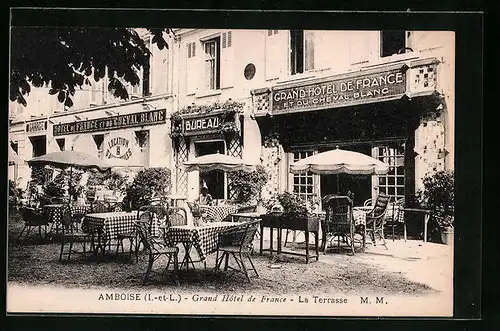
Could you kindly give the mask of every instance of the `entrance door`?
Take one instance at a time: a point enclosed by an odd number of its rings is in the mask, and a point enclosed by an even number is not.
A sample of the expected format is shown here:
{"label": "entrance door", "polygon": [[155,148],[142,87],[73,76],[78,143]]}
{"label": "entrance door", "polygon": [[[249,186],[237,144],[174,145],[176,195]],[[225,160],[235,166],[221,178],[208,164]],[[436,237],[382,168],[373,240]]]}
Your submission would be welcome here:
{"label": "entrance door", "polygon": [[[336,175],[320,175],[320,182],[321,198],[329,194],[335,194],[339,193],[345,196],[350,190],[354,195],[354,206],[361,206],[365,200],[371,198],[371,186],[372,184],[371,175],[361,175],[340,174]],[[367,144],[359,144],[353,145],[342,146],[341,149],[362,153],[371,156],[371,145]],[[325,148],[323,149],[319,149],[319,152],[323,152],[334,148]]]}
{"label": "entrance door", "polygon": [[[206,172],[200,172],[199,177],[199,184],[200,190],[204,184],[208,187],[209,192],[213,199],[225,199],[225,188],[226,184],[225,177],[225,172],[218,170],[214,170]],[[216,153],[225,154],[225,146],[224,141],[212,141],[208,142],[199,142],[195,143],[195,147],[196,157],[201,156],[209,154],[214,154]]]}

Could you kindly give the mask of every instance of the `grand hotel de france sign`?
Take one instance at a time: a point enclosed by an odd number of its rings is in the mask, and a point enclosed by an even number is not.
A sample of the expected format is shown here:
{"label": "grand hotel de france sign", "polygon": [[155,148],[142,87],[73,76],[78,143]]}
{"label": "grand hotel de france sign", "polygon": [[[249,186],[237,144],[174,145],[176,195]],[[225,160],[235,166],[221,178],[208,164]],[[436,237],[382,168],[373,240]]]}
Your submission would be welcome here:
{"label": "grand hotel de france sign", "polygon": [[273,87],[271,94],[272,113],[277,114],[320,109],[350,106],[380,100],[396,98],[402,96],[406,90],[406,74],[399,69],[387,70],[386,71],[349,77],[334,78],[329,80],[323,80],[320,82],[306,83],[289,87]]}

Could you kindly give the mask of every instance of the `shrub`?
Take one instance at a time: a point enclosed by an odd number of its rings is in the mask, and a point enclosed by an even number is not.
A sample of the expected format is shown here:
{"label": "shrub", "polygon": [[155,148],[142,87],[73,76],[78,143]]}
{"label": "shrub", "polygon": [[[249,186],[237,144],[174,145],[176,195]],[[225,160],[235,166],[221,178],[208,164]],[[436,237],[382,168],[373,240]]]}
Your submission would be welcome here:
{"label": "shrub", "polygon": [[9,180],[9,208],[17,208],[20,202],[20,198],[21,198],[23,192],[21,188],[18,188],[16,182],[12,180]]}
{"label": "shrub", "polygon": [[82,193],[82,188],[79,184],[82,176],[82,172],[75,170],[70,171],[69,169],[65,169],[58,174],[55,178],[44,186],[44,193],[49,196],[56,197],[63,197],[65,192],[64,187],[67,184],[71,173],[71,184],[69,188],[69,194],[75,199]]}
{"label": "shrub", "polygon": [[447,171],[439,171],[430,176],[426,176],[423,181],[424,189],[418,194],[420,203],[427,209],[431,211],[431,216],[440,228],[443,228],[454,225],[452,223],[454,212],[454,173]]}
{"label": "shrub", "polygon": [[141,206],[146,205],[151,203],[151,199],[154,193],[157,195],[163,196],[169,194],[171,186],[171,177],[170,170],[166,168],[149,168],[140,171],[136,176],[131,184],[126,188],[126,195],[123,201],[126,206],[129,206],[133,209],[137,209]]}
{"label": "shrub", "polygon": [[31,167],[31,181],[32,181],[37,185],[44,185],[49,181],[52,176],[54,170],[50,168],[46,168],[43,166],[35,166]]}
{"label": "shrub", "polygon": [[236,197],[236,201],[240,203],[250,203],[253,199],[259,198],[262,187],[267,183],[270,177],[264,166],[258,165],[255,171],[251,172],[238,171],[234,172],[228,173],[229,181],[230,179],[229,189],[233,191],[237,192]]}

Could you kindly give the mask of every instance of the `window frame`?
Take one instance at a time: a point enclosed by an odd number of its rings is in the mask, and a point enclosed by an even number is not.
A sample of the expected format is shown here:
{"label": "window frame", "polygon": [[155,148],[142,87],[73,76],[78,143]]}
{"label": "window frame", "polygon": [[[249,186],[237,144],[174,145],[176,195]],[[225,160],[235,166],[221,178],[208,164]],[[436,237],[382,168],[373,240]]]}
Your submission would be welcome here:
{"label": "window frame", "polygon": [[[312,53],[308,55],[307,46],[307,33],[309,32],[313,37],[314,35],[312,30],[289,30],[288,47],[289,51],[288,58],[288,72],[290,76],[306,73],[315,69],[314,48],[314,37],[310,40],[312,43]],[[300,32],[301,36],[301,52],[300,56],[301,60],[301,71],[298,70],[297,58],[298,56],[293,54],[297,53],[297,47],[296,43],[293,43],[293,36],[297,36]],[[310,64],[310,68],[308,67],[308,63]],[[312,60],[308,57],[311,56]]]}
{"label": "window frame", "polygon": [[410,31],[406,30],[381,30],[379,34],[379,57],[381,58],[385,58],[390,57],[395,54],[397,54],[397,52],[392,54],[384,55],[384,38],[383,34],[385,33],[392,32],[403,33],[404,39],[403,37],[404,43],[404,45],[397,50],[402,49],[408,47],[408,39],[409,37],[407,33]]}
{"label": "window frame", "polygon": [[[208,39],[202,41],[203,45],[204,67],[205,71],[204,84],[204,89],[207,91],[216,91],[221,89],[221,40],[221,36],[220,34],[212,38]],[[210,55],[207,51],[207,47],[211,44],[215,44],[214,50],[216,55]],[[211,62],[209,61],[213,61],[213,69],[211,66],[210,72],[210,76],[206,76],[208,72],[206,70],[207,66],[207,62]]]}

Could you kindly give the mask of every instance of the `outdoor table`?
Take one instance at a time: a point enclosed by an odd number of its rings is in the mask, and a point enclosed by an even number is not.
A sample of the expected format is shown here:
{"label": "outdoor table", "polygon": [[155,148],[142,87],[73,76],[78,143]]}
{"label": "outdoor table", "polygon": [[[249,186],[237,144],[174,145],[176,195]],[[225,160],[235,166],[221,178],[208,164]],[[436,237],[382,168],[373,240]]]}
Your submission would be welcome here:
{"label": "outdoor table", "polygon": [[229,215],[236,212],[238,210],[238,206],[234,205],[218,205],[214,206],[204,205],[200,205],[199,207],[202,213],[213,220],[213,222],[221,222]]}
{"label": "outdoor table", "polygon": [[195,248],[200,259],[198,262],[205,261],[207,255],[211,254],[217,250],[218,234],[230,228],[239,226],[239,223],[227,222],[213,222],[205,225],[196,227],[192,225],[172,226],[165,229],[165,240],[167,244],[173,246],[182,243],[185,249],[185,255],[183,261],[181,262],[181,266],[186,262],[186,269],[189,269],[188,264],[193,262],[190,256],[190,251],[193,246]]}
{"label": "outdoor table", "polygon": [[[117,235],[120,234],[130,233],[135,231],[135,224],[134,222],[138,220],[138,214],[136,210],[131,212],[117,212],[97,213],[93,213],[85,215],[82,226],[83,231],[87,233],[92,234],[94,243],[96,236],[97,238],[97,245],[95,253],[100,249],[104,252],[107,244],[112,240],[117,239]],[[154,225],[151,230],[153,236],[157,236],[159,232],[158,227]],[[101,240],[104,240],[104,246],[101,245]],[[156,225],[156,221],[152,224]]]}
{"label": "outdoor table", "polygon": [[[415,208],[403,208],[404,213],[405,212],[410,212],[423,213],[424,215],[424,237],[423,241],[427,243],[427,230],[428,222],[430,218],[430,210]],[[407,238],[407,234],[406,221],[405,223],[403,219],[404,229],[404,239],[406,242]]]}
{"label": "outdoor table", "polygon": [[[316,258],[317,262],[319,259],[319,227],[320,219],[316,216],[310,216],[306,218],[290,219],[285,218],[280,215],[271,215],[271,217],[266,219],[264,217],[260,223],[261,238],[260,236],[260,254],[265,251],[269,251],[272,255],[273,251],[279,254],[287,254],[299,256],[304,256],[306,259],[306,263],[308,263],[310,258]],[[282,236],[282,229],[301,231],[305,232],[305,240],[306,250],[305,254],[287,251],[283,251],[281,246]],[[267,249],[263,249],[263,227],[270,227],[270,247]],[[311,233],[315,234],[315,255],[309,255],[309,234]],[[276,251],[273,248],[273,229],[277,229],[277,242],[278,246]]]}

